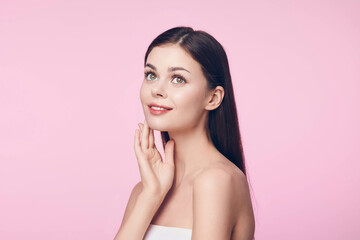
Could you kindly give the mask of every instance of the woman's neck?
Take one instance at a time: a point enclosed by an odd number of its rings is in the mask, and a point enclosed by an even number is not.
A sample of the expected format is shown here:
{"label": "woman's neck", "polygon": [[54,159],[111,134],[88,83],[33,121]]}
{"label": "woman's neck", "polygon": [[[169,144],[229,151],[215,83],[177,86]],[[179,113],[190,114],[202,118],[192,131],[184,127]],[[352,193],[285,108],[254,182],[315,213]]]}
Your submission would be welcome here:
{"label": "woman's neck", "polygon": [[199,127],[187,131],[173,132],[169,132],[170,139],[175,140],[175,151],[174,155],[175,171],[173,186],[175,189],[182,181],[182,179],[197,173],[210,164],[214,159],[214,155],[220,154],[216,148],[211,141],[207,137],[206,131],[204,127]]}

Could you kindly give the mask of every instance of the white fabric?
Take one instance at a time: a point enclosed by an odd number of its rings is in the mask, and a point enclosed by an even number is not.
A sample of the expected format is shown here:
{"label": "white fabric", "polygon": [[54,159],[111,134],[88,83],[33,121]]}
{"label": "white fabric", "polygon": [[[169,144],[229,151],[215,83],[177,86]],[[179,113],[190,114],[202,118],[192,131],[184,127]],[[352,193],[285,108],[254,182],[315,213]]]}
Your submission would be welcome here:
{"label": "white fabric", "polygon": [[151,224],[150,224],[144,236],[143,240],[191,240],[192,230],[192,229],[173,227],[169,227]]}

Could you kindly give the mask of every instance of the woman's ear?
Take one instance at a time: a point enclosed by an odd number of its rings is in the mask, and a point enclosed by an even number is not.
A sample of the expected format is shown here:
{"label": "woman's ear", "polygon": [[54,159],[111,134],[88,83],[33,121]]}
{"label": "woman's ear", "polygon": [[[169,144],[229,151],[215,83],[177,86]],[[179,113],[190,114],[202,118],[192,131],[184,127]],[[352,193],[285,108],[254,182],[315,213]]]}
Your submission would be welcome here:
{"label": "woman's ear", "polygon": [[210,91],[208,96],[207,99],[207,104],[205,107],[206,110],[213,110],[219,107],[223,99],[225,93],[223,87],[219,86],[216,87],[216,88]]}

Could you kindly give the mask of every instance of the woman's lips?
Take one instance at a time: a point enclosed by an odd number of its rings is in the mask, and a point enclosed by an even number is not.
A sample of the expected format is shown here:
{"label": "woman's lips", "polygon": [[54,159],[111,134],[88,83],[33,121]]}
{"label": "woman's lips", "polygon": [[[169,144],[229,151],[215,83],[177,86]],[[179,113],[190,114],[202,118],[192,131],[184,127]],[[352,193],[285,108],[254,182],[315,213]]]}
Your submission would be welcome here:
{"label": "woman's lips", "polygon": [[151,108],[151,106],[149,106],[150,113],[154,114],[155,115],[160,115],[168,112],[172,110],[173,109],[164,109],[166,110],[160,109],[161,110]]}
{"label": "woman's lips", "polygon": [[157,104],[158,103],[152,103],[148,104],[149,107],[153,107],[151,106],[159,108],[163,108],[167,110],[171,110],[173,108],[165,106]]}

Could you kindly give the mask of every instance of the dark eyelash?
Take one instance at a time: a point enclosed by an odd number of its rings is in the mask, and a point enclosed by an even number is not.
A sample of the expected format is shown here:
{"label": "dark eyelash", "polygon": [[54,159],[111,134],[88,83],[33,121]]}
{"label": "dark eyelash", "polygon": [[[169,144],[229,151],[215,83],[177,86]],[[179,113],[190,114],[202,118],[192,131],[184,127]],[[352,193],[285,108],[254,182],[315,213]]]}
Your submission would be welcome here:
{"label": "dark eyelash", "polygon": [[144,74],[145,79],[149,73],[150,75],[150,73],[154,75],[157,75],[152,71],[145,71]]}
{"label": "dark eyelash", "polygon": [[183,75],[178,73],[179,74],[173,74],[172,78],[173,76],[173,78],[176,77],[181,79],[181,81],[182,79],[185,84],[187,82],[185,78],[184,79]]}
{"label": "dark eyelash", "polygon": [[[182,81],[186,83],[187,82],[183,75],[179,73],[178,74],[174,74],[173,73],[172,78],[176,77],[181,79]],[[148,75],[148,74],[152,73],[150,74],[156,75],[153,71],[149,70],[144,72],[144,75],[145,79]]]}

